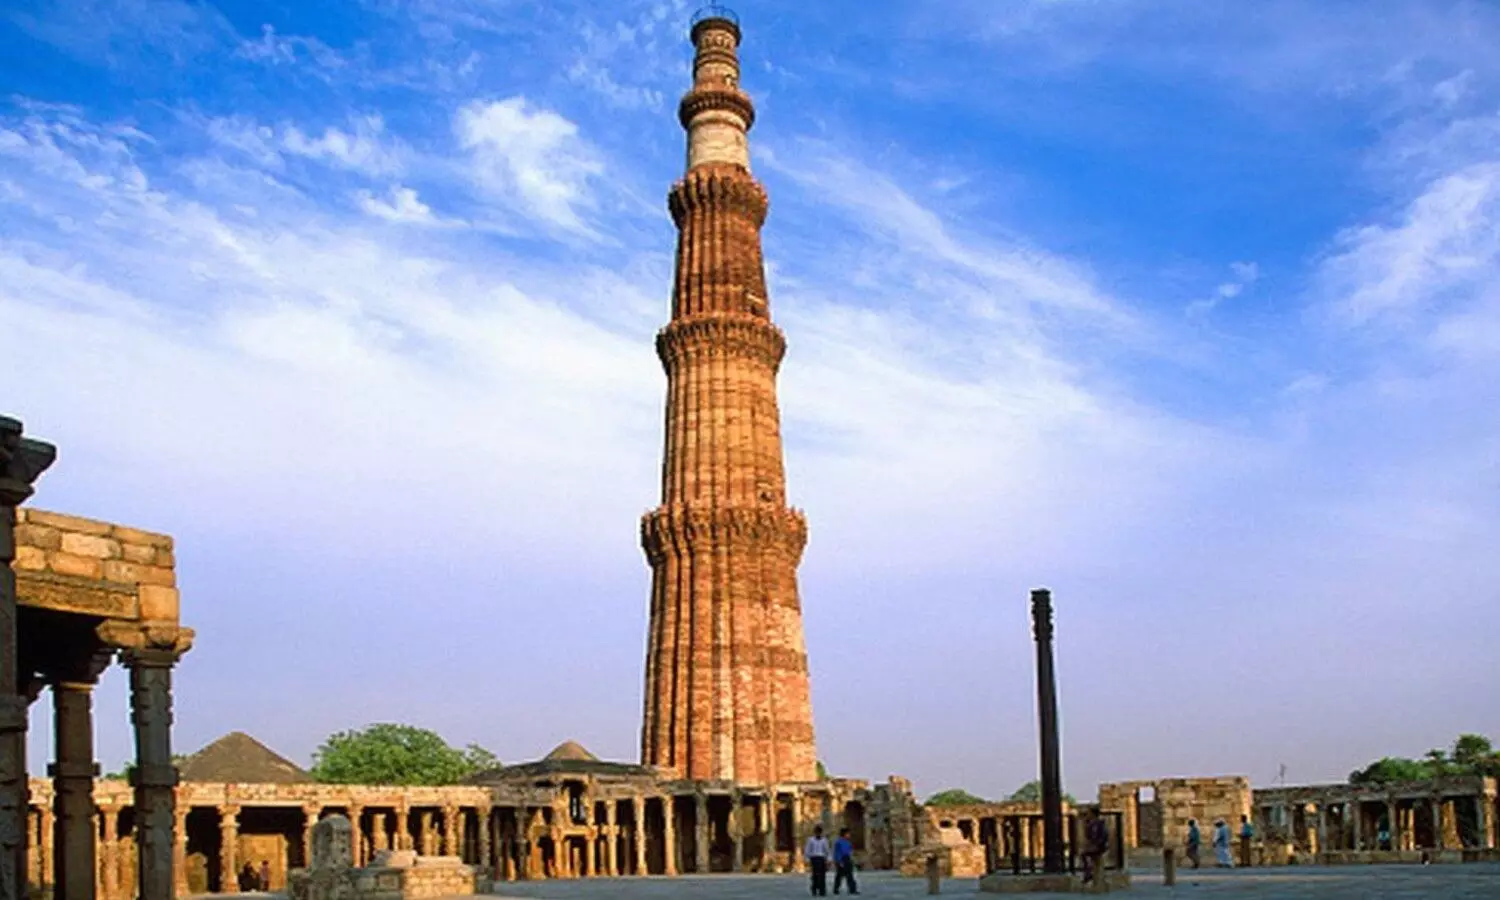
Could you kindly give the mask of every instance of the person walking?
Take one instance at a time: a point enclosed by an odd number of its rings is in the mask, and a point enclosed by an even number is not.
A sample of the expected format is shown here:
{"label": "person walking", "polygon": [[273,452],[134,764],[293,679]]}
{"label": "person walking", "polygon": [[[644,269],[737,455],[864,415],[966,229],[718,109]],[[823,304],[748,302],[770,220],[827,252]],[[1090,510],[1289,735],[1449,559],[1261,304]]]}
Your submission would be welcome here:
{"label": "person walking", "polygon": [[830,852],[830,846],[821,826],[817,826],[805,846],[804,855],[809,865],[811,876],[811,895],[816,896],[827,896],[826,874]]}
{"label": "person walking", "polygon": [[1217,867],[1233,868],[1233,861],[1230,854],[1230,828],[1223,819],[1218,819],[1215,824],[1213,838],[1213,845],[1215,853]]}
{"label": "person walking", "polygon": [[261,892],[270,892],[271,888],[271,868],[268,860],[262,860],[259,868],[258,877],[258,890]]}
{"label": "person walking", "polygon": [[849,828],[842,828],[833,846],[833,859],[835,867],[835,877],[833,891],[835,895],[839,894],[841,885],[847,882],[849,895],[855,895],[859,894],[854,874],[855,868],[852,843]]}
{"label": "person walking", "polygon": [[1193,869],[1200,869],[1201,833],[1196,819],[1189,819],[1186,843],[1186,855]]}
{"label": "person walking", "polygon": [[1247,815],[1242,815],[1239,834],[1240,866],[1249,868],[1252,864],[1252,844],[1255,834],[1255,830]]}

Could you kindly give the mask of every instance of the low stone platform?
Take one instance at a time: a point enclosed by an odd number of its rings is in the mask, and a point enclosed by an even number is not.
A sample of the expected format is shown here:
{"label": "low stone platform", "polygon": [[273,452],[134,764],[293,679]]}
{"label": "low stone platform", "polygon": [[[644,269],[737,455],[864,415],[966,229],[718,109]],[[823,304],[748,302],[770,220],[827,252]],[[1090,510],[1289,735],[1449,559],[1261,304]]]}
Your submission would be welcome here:
{"label": "low stone platform", "polygon": [[1128,871],[1111,870],[1105,873],[1101,884],[1086,884],[1081,874],[1013,874],[1009,872],[992,873],[980,879],[979,888],[980,893],[1008,894],[1059,893],[1101,893],[1129,890],[1132,883]]}

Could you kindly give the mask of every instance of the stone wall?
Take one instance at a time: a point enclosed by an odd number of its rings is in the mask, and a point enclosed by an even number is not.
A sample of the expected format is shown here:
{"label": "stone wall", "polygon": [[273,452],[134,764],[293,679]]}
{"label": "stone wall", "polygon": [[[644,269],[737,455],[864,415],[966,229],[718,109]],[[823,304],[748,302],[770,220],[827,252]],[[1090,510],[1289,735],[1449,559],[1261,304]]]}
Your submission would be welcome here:
{"label": "stone wall", "polygon": [[56,610],[130,620],[177,621],[179,606],[173,542],[169,536],[110,523],[23,507],[17,510],[16,557],[13,568],[18,577],[18,594],[23,605],[45,606]]}
{"label": "stone wall", "polygon": [[[1126,849],[1146,848],[1182,847],[1185,843],[1189,820],[1197,820],[1207,842],[1209,830],[1217,819],[1223,819],[1235,829],[1242,816],[1252,812],[1252,793],[1249,779],[1243,775],[1205,778],[1179,778],[1102,784],[1099,789],[1099,806],[1102,811],[1121,813]],[[1143,793],[1150,795],[1151,799],[1144,799]]]}

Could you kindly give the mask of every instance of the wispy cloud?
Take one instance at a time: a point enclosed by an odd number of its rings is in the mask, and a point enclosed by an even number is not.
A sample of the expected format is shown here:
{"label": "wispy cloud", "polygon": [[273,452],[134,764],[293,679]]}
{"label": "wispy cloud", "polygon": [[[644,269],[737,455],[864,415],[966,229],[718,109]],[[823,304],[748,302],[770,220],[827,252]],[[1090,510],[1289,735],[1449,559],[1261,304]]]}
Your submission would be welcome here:
{"label": "wispy cloud", "polygon": [[421,225],[431,225],[444,224],[433,213],[432,209],[420,200],[416,191],[410,188],[397,185],[390,189],[388,199],[378,197],[366,190],[361,190],[356,193],[356,198],[361,209],[368,214],[393,223]]}
{"label": "wispy cloud", "polygon": [[1191,316],[1200,316],[1211,312],[1224,302],[1240,296],[1260,278],[1259,265],[1253,262],[1233,262],[1229,267],[1231,278],[1219,284],[1208,297],[1193,301],[1187,308],[1187,313]]}
{"label": "wispy cloud", "polygon": [[474,180],[492,196],[549,228],[589,236],[597,234],[583,216],[595,202],[591,182],[604,171],[596,151],[579,135],[577,125],[551,110],[535,107],[522,96],[504,100],[472,103],[459,111],[455,125],[460,145],[470,152]]}
{"label": "wispy cloud", "polygon": [[139,63],[147,57],[180,65],[233,38],[234,29],[225,17],[210,5],[186,0],[41,0],[25,10],[13,9],[3,14],[31,36],[52,45],[86,63],[110,66],[121,66]]}
{"label": "wispy cloud", "polygon": [[297,125],[287,126],[281,137],[281,147],[289,153],[325,162],[369,175],[384,175],[399,172],[402,167],[402,150],[397,146],[388,146],[384,139],[385,123],[377,114],[354,119],[350,132],[329,125],[319,136],[306,135]]}

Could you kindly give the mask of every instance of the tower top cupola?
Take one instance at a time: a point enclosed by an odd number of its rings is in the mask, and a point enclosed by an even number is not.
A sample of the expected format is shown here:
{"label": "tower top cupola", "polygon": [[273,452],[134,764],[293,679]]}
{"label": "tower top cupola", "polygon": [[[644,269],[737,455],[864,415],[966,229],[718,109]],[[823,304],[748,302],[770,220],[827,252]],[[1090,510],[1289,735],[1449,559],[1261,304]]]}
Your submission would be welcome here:
{"label": "tower top cupola", "polygon": [[747,133],[754,123],[755,112],[751,98],[740,88],[740,63],[737,51],[742,39],[738,16],[725,6],[710,5],[699,10],[692,18],[690,37],[695,49],[692,87],[683,97],[679,107],[679,118],[688,135],[686,168],[690,170],[704,164],[730,164],[749,170],[749,155]]}

